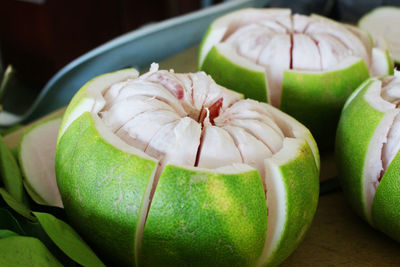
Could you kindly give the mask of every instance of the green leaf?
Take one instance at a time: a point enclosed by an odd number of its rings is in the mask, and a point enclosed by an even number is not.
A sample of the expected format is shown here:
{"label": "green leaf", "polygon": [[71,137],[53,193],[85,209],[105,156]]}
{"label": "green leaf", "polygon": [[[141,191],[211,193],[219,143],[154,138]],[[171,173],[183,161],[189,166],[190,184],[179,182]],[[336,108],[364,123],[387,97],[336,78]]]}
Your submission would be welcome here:
{"label": "green leaf", "polygon": [[62,266],[59,262],[48,250],[41,241],[37,239],[32,237],[18,236],[13,236],[9,237],[0,239],[0,266]]}
{"label": "green leaf", "polygon": [[18,201],[9,194],[4,188],[0,188],[0,194],[4,200],[8,205],[11,208],[16,212],[19,214],[32,221],[36,221],[36,219],[32,214],[31,210],[25,206],[25,205]]}
{"label": "green leaf", "polygon": [[10,195],[18,201],[27,205],[28,201],[27,197],[24,190],[23,185],[21,173],[17,163],[14,157],[8,148],[4,141],[0,135],[0,172],[2,179],[4,185],[6,189],[10,194]]}
{"label": "green leaf", "polygon": [[20,224],[16,218],[12,215],[10,211],[4,208],[0,208],[0,229],[7,229],[14,232],[21,234],[24,234],[24,232]]}
{"label": "green leaf", "polygon": [[65,254],[78,263],[84,266],[105,266],[92,250],[76,232],[73,228],[63,221],[58,219],[52,215],[47,213],[34,212],[34,214],[37,218],[45,231],[52,240]]}
{"label": "green leaf", "polygon": [[0,229],[0,239],[3,238],[5,238],[13,236],[18,236],[18,234],[12,231],[5,229]]}

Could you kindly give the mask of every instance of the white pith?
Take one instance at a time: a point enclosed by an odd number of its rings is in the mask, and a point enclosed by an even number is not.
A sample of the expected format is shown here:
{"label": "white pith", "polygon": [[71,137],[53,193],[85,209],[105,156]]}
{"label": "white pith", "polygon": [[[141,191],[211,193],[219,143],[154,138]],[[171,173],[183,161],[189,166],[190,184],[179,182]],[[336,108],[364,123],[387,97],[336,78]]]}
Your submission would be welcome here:
{"label": "white pith", "polygon": [[400,14],[400,8],[396,7],[381,7],[374,10],[366,15],[360,20],[359,27],[371,33],[375,40],[376,39],[381,37],[387,40],[391,54],[391,55],[396,62],[400,62],[400,41],[398,37],[400,34],[400,30],[398,26]]}
{"label": "white pith", "polygon": [[268,225],[267,236],[262,254],[257,265],[258,266],[265,266],[271,255],[275,253],[281,237],[282,232],[284,231],[287,219],[287,200],[286,202],[287,194],[281,171],[280,166],[291,160],[294,160],[298,155],[294,151],[299,152],[304,144],[305,140],[303,139],[285,138],[283,147],[284,148],[272,157],[265,159],[266,185],[269,191],[267,202],[268,207],[268,211],[272,210],[273,212],[268,212]]}
{"label": "white pith", "polygon": [[[204,43],[201,52],[199,61],[201,66],[210,50],[214,47],[222,54],[231,54],[225,57],[238,65],[249,65],[248,61],[264,69],[257,72],[266,74],[268,100],[273,105],[279,108],[281,95],[283,75],[285,71],[295,71],[317,73],[328,72],[342,67],[337,66],[349,57],[357,58],[356,62],[363,60],[370,70],[371,75],[380,75],[387,74],[389,63],[383,64],[389,60],[384,54],[377,52],[373,55],[371,41],[366,33],[360,30],[317,15],[307,16],[296,14],[292,16],[290,10],[284,9],[280,10],[260,9],[248,9],[233,13],[216,20],[211,26],[211,30]],[[254,66],[248,69],[256,70]],[[373,59],[378,60],[377,65]]]}
{"label": "white pith", "polygon": [[363,174],[363,201],[365,204],[365,213],[368,220],[372,225],[372,205],[376,190],[383,175],[386,171],[391,162],[398,152],[400,148],[400,110],[397,105],[400,101],[400,78],[397,71],[394,76],[391,76],[380,79],[376,79],[370,84],[364,97],[365,101],[370,104],[372,108],[383,114],[383,116],[370,141],[364,165]]}
{"label": "white pith", "polygon": [[[276,171],[270,171],[296,158],[298,146],[291,145],[296,138],[298,142],[307,142],[312,149],[316,164],[319,168],[319,157],[316,145],[309,131],[301,124],[289,116],[267,104],[248,99],[242,101],[242,95],[219,86],[213,82],[211,78],[203,73],[185,74],[176,74],[171,71],[160,71],[153,65],[150,71],[136,79],[127,79],[108,85],[107,90],[99,89],[97,93],[87,93],[89,100],[81,99],[82,107],[78,105],[72,115],[76,118],[85,111],[90,111],[99,132],[106,141],[123,151],[156,161],[158,165],[153,175],[144,199],[136,236],[136,248],[138,252],[147,214],[156,185],[162,171],[168,163],[189,169],[206,170],[218,173],[241,173],[257,169],[267,190],[268,219],[269,231],[266,246],[276,245],[282,230],[279,225],[286,220],[286,195],[281,175]],[[218,116],[212,117],[212,106],[222,99],[222,103],[218,111]],[[90,109],[86,103],[94,103]],[[69,122],[74,120],[67,118],[63,119]],[[266,171],[273,176],[267,177]],[[69,128],[67,123],[63,129]],[[143,108],[142,113],[137,109]],[[272,159],[266,163],[266,159]],[[181,88],[183,93],[179,93]]]}
{"label": "white pith", "polygon": [[[58,189],[56,178],[55,169],[56,139],[50,137],[56,137],[61,123],[61,118],[57,118],[49,121],[37,126],[24,135],[21,140],[20,149],[20,157],[25,179],[25,183],[34,191],[32,198],[39,202],[42,204],[59,207],[63,207],[60,193]],[[39,196],[40,200],[36,200],[35,196]]]}

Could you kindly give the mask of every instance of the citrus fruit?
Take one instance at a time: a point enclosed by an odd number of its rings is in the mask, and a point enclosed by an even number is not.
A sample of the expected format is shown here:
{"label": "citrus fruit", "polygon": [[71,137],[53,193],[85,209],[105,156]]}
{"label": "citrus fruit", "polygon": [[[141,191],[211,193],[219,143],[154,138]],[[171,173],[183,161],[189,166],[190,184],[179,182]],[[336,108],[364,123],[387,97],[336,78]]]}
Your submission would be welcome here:
{"label": "citrus fruit", "polygon": [[267,102],[293,116],[310,129],[322,149],[333,147],[334,136],[341,109],[347,97],[369,76],[389,74],[393,68],[388,52],[375,48],[367,33],[353,26],[346,25],[318,15],[307,16],[298,14],[292,15],[290,9],[243,9],[218,18],[210,26],[202,41],[199,57],[199,68],[212,76],[217,83],[242,93],[247,97]]}
{"label": "citrus fruit", "polygon": [[394,76],[386,76],[375,78],[371,78],[365,82],[350,96],[343,109],[337,132],[336,147],[335,151],[339,173],[343,189],[352,206],[361,217],[365,219],[368,223],[384,232],[396,240],[400,242],[400,212],[398,208],[400,204],[400,192],[399,165],[400,157],[398,152],[400,147],[399,133],[400,121],[399,109],[400,97],[400,75],[397,71]]}
{"label": "citrus fruit", "polygon": [[283,261],[300,243],[310,225],[316,209],[318,197],[319,154],[316,144],[310,132],[299,122],[268,104],[242,98],[241,94],[219,86],[204,72],[183,74],[160,70],[155,63],[147,73],[140,76],[132,68],[96,77],[79,90],[66,110],[58,137],[56,157],[56,175],[65,210],[71,222],[101,254],[125,264],[145,266],[177,266],[181,265],[202,266],[237,266],[276,265]]}

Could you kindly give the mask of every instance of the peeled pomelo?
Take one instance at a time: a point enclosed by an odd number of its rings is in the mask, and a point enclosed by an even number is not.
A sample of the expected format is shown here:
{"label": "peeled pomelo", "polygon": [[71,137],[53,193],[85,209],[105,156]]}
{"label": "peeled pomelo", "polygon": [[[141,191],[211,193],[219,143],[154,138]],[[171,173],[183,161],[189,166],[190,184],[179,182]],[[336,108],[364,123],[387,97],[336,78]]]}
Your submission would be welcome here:
{"label": "peeled pomelo", "polygon": [[350,96],[343,109],[337,132],[335,153],[340,177],[343,189],[352,206],[360,216],[366,220],[369,224],[385,233],[394,239],[400,242],[400,181],[399,177],[400,173],[399,165],[400,155],[399,151],[400,145],[400,74],[396,71],[395,75],[376,78],[371,78],[365,82]]}
{"label": "peeled pomelo", "polygon": [[55,170],[56,143],[58,131],[61,123],[61,117],[55,117],[36,124],[26,130],[21,137],[19,144],[19,148],[18,157],[24,179],[24,185],[29,195],[35,202],[39,204],[59,207],[63,207],[61,197],[57,185]]}
{"label": "peeled pomelo", "polygon": [[292,15],[290,9],[243,9],[218,18],[210,26],[202,42],[199,57],[199,68],[212,76],[217,83],[242,93],[247,97],[267,102],[293,116],[310,129],[322,149],[333,146],[335,132],[341,109],[347,97],[366,79],[371,75],[385,75],[392,72],[393,65],[387,52],[374,47],[367,33],[355,27],[347,25],[316,15],[306,16],[297,14]]}
{"label": "peeled pomelo", "polygon": [[400,30],[398,26],[397,26],[400,22],[400,7],[390,6],[383,6],[374,9],[365,15],[359,20],[358,24],[360,28],[368,32],[378,41],[382,38],[386,42],[389,47],[390,54],[394,61],[398,64],[400,63],[400,42],[399,38],[400,34]]}
{"label": "peeled pomelo", "polygon": [[65,113],[58,137],[56,160],[57,179],[65,210],[71,222],[100,253],[122,264],[146,266],[178,266],[182,265],[201,266],[275,266],[282,262],[299,245],[310,225],[316,209],[319,190],[319,156],[316,144],[310,132],[299,122],[270,105],[248,99],[244,100],[241,95],[218,85],[203,72],[183,74],[158,69],[155,64],[150,71],[140,76],[134,69],[122,70],[97,77],[90,81],[74,96]]}

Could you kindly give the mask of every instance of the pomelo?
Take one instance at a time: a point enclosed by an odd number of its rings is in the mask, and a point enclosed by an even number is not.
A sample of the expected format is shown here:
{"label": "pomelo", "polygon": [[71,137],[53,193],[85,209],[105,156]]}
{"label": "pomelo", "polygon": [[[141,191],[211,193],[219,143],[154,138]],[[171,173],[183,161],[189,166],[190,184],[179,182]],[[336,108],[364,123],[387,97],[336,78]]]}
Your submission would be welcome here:
{"label": "pomelo", "polygon": [[395,240],[400,241],[400,183],[399,155],[400,141],[400,111],[399,107],[400,99],[400,73],[396,72],[394,76],[385,76],[377,78],[371,78],[365,82],[350,96],[343,109],[337,132],[335,153],[340,177],[343,189],[352,206],[360,216],[366,220],[374,227],[384,232]]}
{"label": "pomelo", "polygon": [[376,41],[379,41],[382,37],[384,42],[388,45],[391,56],[396,63],[400,65],[400,41],[398,37],[400,34],[400,30],[397,26],[400,22],[400,7],[390,6],[382,6],[374,9],[365,15],[359,20],[358,24],[360,28],[368,32],[373,36]]}
{"label": "pomelo", "polygon": [[202,42],[199,57],[199,69],[211,75],[217,83],[242,93],[247,97],[267,102],[296,118],[311,130],[321,148],[329,148],[333,146],[335,132],[341,109],[347,97],[366,79],[371,75],[385,75],[393,71],[393,65],[387,52],[374,47],[367,33],[355,27],[347,25],[316,15],[306,16],[297,14],[292,15],[290,9],[243,9],[218,18],[210,26]]}
{"label": "pomelo", "polygon": [[58,137],[56,157],[56,175],[65,210],[71,222],[100,253],[123,264],[145,266],[177,266],[181,265],[202,266],[274,266],[282,262],[299,245],[310,225],[317,206],[319,187],[319,156],[316,144],[308,129],[291,117],[267,104],[248,99],[242,99],[242,95],[218,85],[204,72],[183,74],[158,69],[158,65],[152,65],[149,72],[139,76],[135,70],[129,69],[103,75],[92,79],[75,95],[65,113]]}

